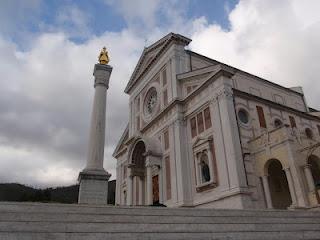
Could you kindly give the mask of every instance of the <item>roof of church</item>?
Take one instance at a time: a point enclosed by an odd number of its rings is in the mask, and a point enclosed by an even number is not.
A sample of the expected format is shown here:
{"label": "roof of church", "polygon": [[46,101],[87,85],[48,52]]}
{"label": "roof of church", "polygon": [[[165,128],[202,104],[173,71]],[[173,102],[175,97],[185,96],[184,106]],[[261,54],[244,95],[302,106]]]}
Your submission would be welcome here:
{"label": "roof of church", "polygon": [[119,141],[118,142],[116,147],[112,155],[114,157],[116,157],[116,155],[121,148],[122,145],[127,138],[129,133],[129,125],[128,123],[124,131],[121,136]]}
{"label": "roof of church", "polygon": [[153,65],[155,61],[164,51],[169,45],[170,43],[174,42],[182,44],[185,46],[189,44],[192,40],[186,37],[179,34],[173,33],[171,32],[159,40],[144,49],[138,62],[125,89],[125,93],[128,93],[140,77],[141,77],[149,70],[151,65]]}

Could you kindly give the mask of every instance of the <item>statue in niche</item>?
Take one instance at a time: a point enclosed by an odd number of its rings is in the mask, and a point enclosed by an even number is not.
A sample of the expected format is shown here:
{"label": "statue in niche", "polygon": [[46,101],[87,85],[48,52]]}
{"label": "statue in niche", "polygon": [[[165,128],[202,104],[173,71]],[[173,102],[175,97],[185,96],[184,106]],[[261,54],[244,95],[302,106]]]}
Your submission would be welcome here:
{"label": "statue in niche", "polygon": [[207,161],[201,160],[200,167],[201,165],[201,169],[202,181],[203,183],[211,181],[210,180],[210,170],[208,164],[205,162]]}

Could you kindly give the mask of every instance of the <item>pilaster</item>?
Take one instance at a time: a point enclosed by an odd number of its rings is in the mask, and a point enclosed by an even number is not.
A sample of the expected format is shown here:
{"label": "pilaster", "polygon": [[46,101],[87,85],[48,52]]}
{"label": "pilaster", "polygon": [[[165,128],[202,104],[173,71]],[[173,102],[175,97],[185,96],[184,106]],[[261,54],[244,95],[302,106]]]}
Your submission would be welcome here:
{"label": "pilaster", "polygon": [[175,161],[176,165],[177,197],[176,201],[179,206],[189,206],[191,203],[191,189],[192,183],[191,185],[190,170],[190,161],[188,161],[187,150],[188,143],[187,142],[186,123],[184,119],[182,113],[178,113],[178,119],[174,122],[173,127],[174,154]]}

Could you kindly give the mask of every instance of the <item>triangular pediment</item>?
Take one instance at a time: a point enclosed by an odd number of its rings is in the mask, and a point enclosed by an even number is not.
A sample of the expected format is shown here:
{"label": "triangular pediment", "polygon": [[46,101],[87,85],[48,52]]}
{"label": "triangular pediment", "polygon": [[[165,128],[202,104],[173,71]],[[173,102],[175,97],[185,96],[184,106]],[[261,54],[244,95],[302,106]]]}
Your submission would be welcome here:
{"label": "triangular pediment", "polygon": [[170,43],[175,42],[181,44],[185,46],[189,44],[191,40],[181,35],[173,33],[170,33],[164,37],[143,50],[142,54],[126,87],[125,90],[126,93],[129,93],[130,89],[135,85],[139,78],[141,78],[150,68],[165,51],[170,44]]}
{"label": "triangular pediment", "polygon": [[197,137],[193,144],[192,143],[193,148],[197,147],[203,144],[205,144],[211,141],[212,141],[212,136],[208,137],[204,137],[206,138],[198,137]]}

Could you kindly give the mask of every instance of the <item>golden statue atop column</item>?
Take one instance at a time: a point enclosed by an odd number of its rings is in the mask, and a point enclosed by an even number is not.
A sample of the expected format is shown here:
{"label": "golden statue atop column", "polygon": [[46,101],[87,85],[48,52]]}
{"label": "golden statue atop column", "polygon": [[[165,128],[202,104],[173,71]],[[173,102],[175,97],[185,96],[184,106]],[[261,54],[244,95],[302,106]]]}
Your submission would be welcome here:
{"label": "golden statue atop column", "polygon": [[99,63],[104,65],[108,64],[110,60],[108,54],[108,50],[107,52],[106,47],[103,47],[103,48],[100,53],[98,60],[99,60]]}

